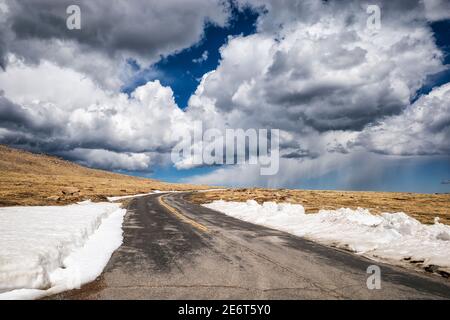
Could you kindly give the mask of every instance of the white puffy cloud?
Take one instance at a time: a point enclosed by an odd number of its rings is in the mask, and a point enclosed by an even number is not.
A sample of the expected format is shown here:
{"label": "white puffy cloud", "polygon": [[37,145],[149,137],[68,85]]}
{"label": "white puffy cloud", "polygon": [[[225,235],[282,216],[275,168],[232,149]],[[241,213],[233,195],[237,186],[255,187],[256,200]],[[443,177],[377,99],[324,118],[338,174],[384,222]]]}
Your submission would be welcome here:
{"label": "white puffy cloud", "polygon": [[450,155],[450,84],[446,84],[433,90],[429,94],[421,97],[413,104],[409,106],[402,114],[384,119],[375,125],[362,132],[358,138],[357,143],[374,152],[397,155],[432,155],[439,154]]}
{"label": "white puffy cloud", "polygon": [[[421,2],[379,3],[382,9],[382,28],[377,33],[366,28],[367,4],[355,2],[265,1],[250,1],[252,6],[264,5],[268,12],[259,19],[259,33],[245,37],[235,37],[221,49],[222,59],[218,69],[204,76],[195,94],[190,99],[188,113],[205,116],[212,127],[277,128],[282,129],[280,173],[272,177],[262,177],[257,166],[234,166],[221,168],[211,173],[195,177],[193,181],[200,183],[236,185],[259,185],[271,187],[298,186],[303,179],[317,179],[331,172],[346,172],[347,176],[339,178],[343,187],[361,186],[382,176],[382,171],[402,162],[402,155],[415,155],[450,154],[449,146],[447,94],[434,92],[410,106],[411,101],[428,76],[443,70],[443,54],[437,47],[427,21],[438,19],[425,16]],[[419,105],[434,102],[429,114],[417,111]],[[389,157],[369,152],[388,154]]]}
{"label": "white puffy cloud", "polygon": [[173,0],[157,1],[135,0],[112,2],[108,0],[80,0],[76,2],[81,11],[81,30],[70,30],[66,27],[67,7],[74,4],[72,0],[3,0],[4,13],[0,19],[0,63],[2,67],[6,65],[5,58],[8,52],[25,59],[26,63],[39,63],[42,59],[47,60],[62,66],[68,66],[89,75],[104,86],[117,89],[121,83],[121,77],[126,70],[126,59],[133,58],[146,67],[160,58],[189,47],[201,40],[205,23],[211,23],[221,26],[226,25],[230,14],[229,3],[219,0]]}
{"label": "white puffy cloud", "polygon": [[[216,128],[223,132],[227,128],[281,129],[281,170],[276,177],[260,177],[258,167],[240,166],[221,168],[206,176],[196,178],[197,182],[249,182],[271,186],[294,185],[304,177],[313,178],[343,169],[348,170],[370,152],[398,155],[449,154],[448,143],[448,88],[444,86],[410,105],[410,101],[429,76],[443,70],[443,54],[437,47],[428,21],[443,19],[439,12],[446,4],[437,0],[415,1],[375,1],[382,9],[382,29],[375,31],[366,28],[368,2],[312,1],[238,0],[239,5],[265,8],[258,21],[258,32],[252,35],[232,37],[221,49],[221,60],[217,69],[204,75],[186,110],[180,110],[174,101],[172,90],[153,80],[138,88],[129,96],[118,92],[117,87],[129,76],[124,57],[132,57],[143,63],[149,63],[159,56],[175,52],[201,39],[205,19],[224,26],[228,16],[228,7],[219,1],[190,0],[188,4],[174,0],[158,4],[151,4],[148,11],[136,12],[143,7],[130,5],[131,22],[117,14],[129,4],[111,8],[102,19],[88,16],[98,33],[77,36],[58,31],[57,14],[51,1],[28,2],[36,10],[27,21],[18,10],[24,3],[12,6],[9,18],[0,22],[8,27],[0,49],[0,56],[7,58],[8,69],[0,74],[0,142],[64,154],[89,165],[115,169],[141,170],[163,159],[180,137],[192,130],[193,120],[202,120],[205,129]],[[106,3],[83,2],[89,12],[99,12]],[[175,165],[179,168],[193,168],[192,159],[184,159]],[[155,15],[155,21],[141,21],[140,16]],[[43,21],[42,11],[49,7],[49,21]],[[377,163],[383,155],[375,154],[370,163]],[[117,25],[108,24],[108,18],[118,19]],[[179,18],[190,12],[188,21]],[[35,25],[46,26],[34,32]]]}
{"label": "white puffy cloud", "polygon": [[294,21],[275,32],[263,32],[245,37],[239,36],[232,39],[221,50],[221,61],[218,68],[204,76],[196,92],[189,101],[188,113],[194,117],[208,119],[206,125],[222,129],[226,127],[243,128],[274,128],[282,130],[282,155],[287,158],[314,158],[327,153],[348,153],[356,134],[372,123],[393,115],[401,114],[417,91],[424,83],[428,75],[444,70],[442,53],[435,45],[433,35],[426,23],[419,23],[415,20],[385,21],[381,31],[375,32],[366,29],[367,13],[358,6],[351,6],[345,12],[316,12],[321,17],[313,22]]}
{"label": "white puffy cloud", "polygon": [[[53,152],[69,151],[75,148],[88,149],[103,149],[115,152],[135,153],[156,152],[164,153],[170,151],[171,146],[175,143],[171,134],[188,126],[190,121],[174,102],[172,89],[164,87],[157,81],[150,82],[136,89],[129,98],[126,94],[105,91],[88,77],[76,71],[47,62],[34,66],[24,64],[16,59],[5,72],[0,73],[0,87],[3,91],[0,97],[0,123],[6,130],[2,136],[2,141],[10,144],[34,147]],[[98,156],[97,152],[91,156]]]}

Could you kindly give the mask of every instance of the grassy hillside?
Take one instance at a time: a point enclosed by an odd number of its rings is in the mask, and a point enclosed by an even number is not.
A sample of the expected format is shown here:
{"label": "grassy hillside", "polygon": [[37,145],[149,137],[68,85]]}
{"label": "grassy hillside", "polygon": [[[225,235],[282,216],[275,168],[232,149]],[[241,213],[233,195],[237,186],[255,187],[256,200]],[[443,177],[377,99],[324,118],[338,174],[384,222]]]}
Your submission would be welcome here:
{"label": "grassy hillside", "polygon": [[313,213],[317,212],[321,209],[338,209],[343,207],[356,209],[358,207],[370,209],[371,213],[378,214],[384,212],[404,212],[422,222],[423,223],[433,223],[435,217],[439,217],[442,223],[450,224],[450,194],[426,194],[379,192],[326,191],[292,190],[284,189],[233,189],[228,190],[224,190],[193,194],[190,199],[197,203],[207,203],[217,200],[238,201],[255,200],[260,203],[266,201],[285,202],[301,204],[304,206],[307,213]]}
{"label": "grassy hillside", "polygon": [[90,169],[58,158],[40,154],[36,154],[0,145],[0,206],[29,205],[59,205],[71,203],[87,199],[104,200],[106,196],[145,193],[154,190],[186,190],[205,189],[206,187],[182,184],[172,184],[154,180],[127,176],[100,170]]}

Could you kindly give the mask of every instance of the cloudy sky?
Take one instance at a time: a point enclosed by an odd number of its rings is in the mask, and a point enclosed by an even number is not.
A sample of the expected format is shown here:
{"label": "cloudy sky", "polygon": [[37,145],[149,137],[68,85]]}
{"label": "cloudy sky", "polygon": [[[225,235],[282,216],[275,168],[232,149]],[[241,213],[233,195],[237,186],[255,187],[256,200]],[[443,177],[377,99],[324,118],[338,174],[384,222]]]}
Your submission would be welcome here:
{"label": "cloudy sky", "polygon": [[[281,0],[137,0],[121,1],[99,0],[0,0],[0,143],[59,156],[92,167],[173,181],[239,186],[432,192],[450,192],[450,0],[357,1]],[[205,166],[183,165],[171,162],[170,153],[179,136],[199,120],[208,128],[253,128],[280,129],[280,171],[274,176],[261,176],[257,165]],[[66,8],[74,3],[81,8],[81,30],[68,30]],[[378,29],[368,27],[368,5],[378,5],[381,10],[381,23]]]}

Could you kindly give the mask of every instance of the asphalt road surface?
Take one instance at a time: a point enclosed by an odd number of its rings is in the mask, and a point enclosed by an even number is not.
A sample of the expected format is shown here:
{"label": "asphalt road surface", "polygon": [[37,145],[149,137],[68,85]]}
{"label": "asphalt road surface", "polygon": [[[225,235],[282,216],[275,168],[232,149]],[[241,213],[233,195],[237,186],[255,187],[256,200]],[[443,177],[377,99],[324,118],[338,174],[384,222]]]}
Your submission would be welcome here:
{"label": "asphalt road surface", "polygon": [[186,201],[185,194],[160,194],[137,198],[131,201],[124,223],[124,243],[113,255],[103,273],[96,281],[81,288],[52,297],[54,299],[444,299],[450,299],[450,281],[440,277],[376,263],[381,269],[381,289],[369,290],[366,283],[369,276],[366,271],[374,262],[353,254],[325,246],[282,232],[244,222]]}

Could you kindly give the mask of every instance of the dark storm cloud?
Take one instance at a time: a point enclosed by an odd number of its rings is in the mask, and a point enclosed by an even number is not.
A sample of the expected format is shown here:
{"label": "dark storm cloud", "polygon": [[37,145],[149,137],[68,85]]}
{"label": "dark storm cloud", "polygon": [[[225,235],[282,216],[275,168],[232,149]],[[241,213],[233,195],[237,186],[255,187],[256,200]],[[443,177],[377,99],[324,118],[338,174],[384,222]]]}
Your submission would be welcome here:
{"label": "dark storm cloud", "polygon": [[51,134],[58,130],[61,126],[50,117],[44,116],[41,114],[33,114],[27,111],[21,106],[12,102],[6,98],[0,95],[0,127],[31,133],[34,135],[46,134],[45,135]]}
{"label": "dark storm cloud", "polygon": [[319,154],[311,151],[302,149],[298,149],[298,150],[282,155],[282,158],[291,159],[315,159],[319,157]]}
{"label": "dark storm cloud", "polygon": [[305,89],[300,91],[288,92],[282,90],[282,89],[277,92],[266,92],[267,101],[271,103],[284,105],[289,106],[296,106],[310,103],[312,100],[317,99],[325,95],[339,94],[340,92],[345,90],[340,84],[325,83],[321,84],[318,84]]}
{"label": "dark storm cloud", "polygon": [[350,150],[352,146],[350,143],[347,143],[347,147],[340,143],[338,143],[334,145],[329,145],[327,149],[327,152],[333,153],[337,153],[346,154],[350,153],[349,149]]}
{"label": "dark storm cloud", "polygon": [[0,95],[0,124],[3,126],[20,126],[24,124],[29,124],[30,120],[27,115],[23,112],[21,107],[15,104],[4,97]]}
{"label": "dark storm cloud", "polygon": [[358,94],[357,88],[348,86],[344,83],[316,83],[307,88],[300,90],[289,92],[281,88],[277,92],[274,90],[267,90],[266,98],[272,104],[285,107],[289,112],[290,117],[301,120],[304,124],[310,126],[320,132],[332,130],[362,130],[367,124],[372,123],[375,119],[398,114],[405,108],[405,103],[396,97],[386,88],[385,93],[382,92],[383,86],[377,88],[378,93],[362,91]]}
{"label": "dark storm cloud", "polygon": [[3,71],[5,69],[6,65],[6,56],[7,50],[6,45],[4,32],[0,30],[0,67]]}
{"label": "dark storm cloud", "polygon": [[[9,10],[3,28],[8,28],[12,33],[15,41],[32,40],[51,40],[74,41],[84,50],[90,50],[99,51],[111,57],[124,53],[148,60],[154,59],[161,55],[165,55],[189,46],[200,40],[203,30],[204,23],[209,21],[222,25],[226,22],[228,14],[225,6],[220,1],[198,0],[179,0],[157,1],[135,0],[128,1],[90,0],[80,0],[76,1],[68,0],[6,0]],[[66,27],[67,7],[75,4],[81,7],[81,30],[70,30]],[[0,43],[0,53],[4,54],[7,48],[27,58],[37,60],[43,58],[34,56],[33,43],[28,43],[28,47],[19,46],[13,43]]]}

